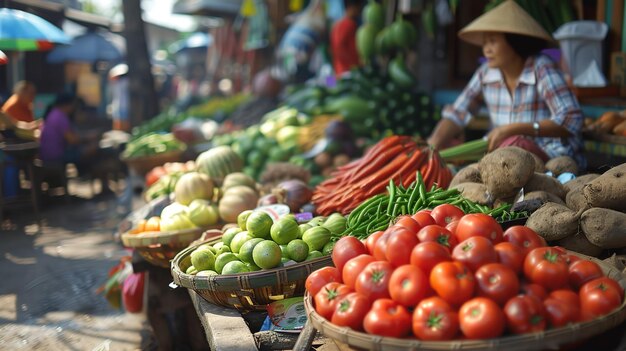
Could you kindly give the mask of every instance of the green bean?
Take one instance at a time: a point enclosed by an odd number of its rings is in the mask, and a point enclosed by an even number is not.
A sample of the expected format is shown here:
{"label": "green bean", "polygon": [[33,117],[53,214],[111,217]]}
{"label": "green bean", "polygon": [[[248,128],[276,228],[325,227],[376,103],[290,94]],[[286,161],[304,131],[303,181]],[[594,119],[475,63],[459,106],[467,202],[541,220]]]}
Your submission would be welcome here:
{"label": "green bean", "polygon": [[428,198],[428,200],[432,201],[435,200],[439,200],[444,199],[453,195],[455,195],[459,194],[459,191],[456,189],[451,189],[449,190],[443,191],[435,194],[431,194]]}
{"label": "green bean", "polygon": [[[415,197],[419,192],[419,187],[416,186],[412,188],[410,186],[409,188],[411,191],[409,197],[409,206],[415,198]],[[416,183],[411,183],[414,184]]]}
{"label": "green bean", "polygon": [[394,200],[395,192],[395,186],[392,179],[390,179],[389,182],[390,183],[388,187],[389,189],[389,203],[387,207],[386,213],[389,214],[390,214],[392,207],[392,205],[395,199]]}

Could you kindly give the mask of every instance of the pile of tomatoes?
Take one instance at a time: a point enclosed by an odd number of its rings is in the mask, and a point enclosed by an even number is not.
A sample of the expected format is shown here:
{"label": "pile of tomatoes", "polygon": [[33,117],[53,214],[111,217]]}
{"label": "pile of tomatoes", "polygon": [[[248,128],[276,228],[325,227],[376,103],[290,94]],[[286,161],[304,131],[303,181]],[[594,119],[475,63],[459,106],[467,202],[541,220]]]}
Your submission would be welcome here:
{"label": "pile of tomatoes", "polygon": [[313,298],[316,312],[336,325],[387,337],[415,337],[422,340],[446,341],[459,338],[476,339],[494,338],[506,334],[524,334],[590,320],[609,313],[621,306],[625,290],[614,280],[605,276],[598,264],[580,258],[559,247],[548,247],[543,239],[527,226],[515,226],[504,231],[492,217],[484,214],[465,214],[454,205],[444,204],[431,210],[423,210],[412,216],[402,216],[388,230],[373,233],[363,242],[354,237],[344,237],[337,241],[332,253],[333,267],[326,267],[311,273],[306,282],[306,289]]}

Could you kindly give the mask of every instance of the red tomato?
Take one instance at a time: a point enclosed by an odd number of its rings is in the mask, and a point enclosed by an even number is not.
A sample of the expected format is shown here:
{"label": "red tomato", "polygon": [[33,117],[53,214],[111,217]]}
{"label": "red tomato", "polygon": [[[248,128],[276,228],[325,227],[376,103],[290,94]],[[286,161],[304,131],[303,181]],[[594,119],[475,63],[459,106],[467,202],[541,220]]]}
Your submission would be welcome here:
{"label": "red tomato", "polygon": [[365,245],[368,252],[368,254],[373,255],[376,242],[382,236],[384,232],[382,231],[377,231],[369,235],[365,241]]}
{"label": "red tomato", "polygon": [[459,242],[461,242],[471,237],[478,236],[484,237],[490,240],[494,244],[502,242],[503,232],[500,224],[495,219],[488,215],[480,213],[468,214],[461,218],[457,226],[455,233]]}
{"label": "red tomato", "polygon": [[515,334],[521,334],[542,331],[546,329],[547,317],[542,301],[532,296],[522,295],[511,298],[506,304],[504,308],[504,313],[506,317],[508,330]]}
{"label": "red tomato", "polygon": [[543,301],[544,306],[550,327],[556,328],[578,322],[580,317],[580,308],[578,302],[578,300],[574,306],[564,301],[549,297]]}
{"label": "red tomato", "polygon": [[436,224],[435,220],[433,218],[430,214],[430,210],[422,210],[415,213],[412,217],[418,224],[421,228],[422,228],[428,225]]}
{"label": "red tomato", "polygon": [[618,284],[610,278],[606,277],[597,278],[586,283],[580,288],[579,296],[580,296],[581,317],[584,322],[610,313],[621,305],[624,292]]}
{"label": "red tomato", "polygon": [[419,241],[415,233],[405,227],[398,227],[390,233],[386,245],[386,260],[391,263],[393,267],[398,267],[402,265],[409,264],[412,250],[419,242]]}
{"label": "red tomato", "polygon": [[477,295],[490,298],[501,306],[503,306],[509,299],[518,294],[520,285],[519,281],[515,272],[509,267],[503,264],[497,263],[492,263],[481,266],[476,272],[475,277],[477,288]]}
{"label": "red tomato", "polygon": [[315,305],[315,309],[320,315],[328,320],[330,320],[336,308],[337,302],[346,295],[352,292],[350,288],[343,284],[335,282],[327,283],[314,297]]}
{"label": "red tomato", "polygon": [[413,314],[413,321],[412,326],[414,335],[421,340],[436,341],[445,341],[454,339],[459,330],[458,314],[447,302],[439,297],[435,296],[423,300],[418,304]]}
{"label": "red tomato", "polygon": [[599,278],[604,276],[601,268],[594,262],[587,260],[579,260],[574,262],[569,265],[569,282],[573,289],[577,290],[585,283],[594,279]]}
{"label": "red tomato", "polygon": [[401,227],[391,226],[385,230],[381,236],[376,241],[374,248],[373,255],[377,260],[386,260],[386,252],[387,242],[392,232],[398,229],[402,229],[407,230]]}
{"label": "red tomato", "polygon": [[513,226],[509,228],[504,232],[503,236],[504,240],[513,244],[523,249],[524,255],[525,255],[534,248],[543,247],[547,246],[546,241],[533,230],[528,227],[519,225],[517,226]]}
{"label": "red tomato", "polygon": [[323,267],[311,273],[307,278],[305,282],[305,288],[313,298],[322,288],[322,287],[331,282],[342,282],[342,277],[340,271],[334,267]]}
{"label": "red tomato", "polygon": [[396,226],[398,226],[406,228],[415,234],[416,233],[421,229],[421,227],[411,216],[407,215],[404,215],[397,218],[394,224]]}
{"label": "red tomato", "polygon": [[456,237],[447,229],[439,225],[429,225],[422,228],[417,234],[417,236],[420,242],[434,241],[446,247],[451,251],[458,243]]}
{"label": "red tomato", "polygon": [[348,294],[338,301],[334,312],[331,318],[331,322],[336,325],[341,326],[349,327],[357,331],[363,330],[363,320],[370,309],[371,305],[369,299],[363,295],[355,292],[353,292]]}
{"label": "red tomato", "polygon": [[437,224],[441,226],[445,226],[452,222],[456,221],[461,219],[465,214],[461,209],[453,205],[449,204],[443,204],[435,207],[430,214]]}
{"label": "red tomato", "polygon": [[481,266],[488,263],[496,263],[498,257],[491,241],[485,237],[475,236],[476,237],[471,237],[459,243],[452,251],[452,258],[465,264],[474,272]]}
{"label": "red tomato", "polygon": [[389,292],[392,299],[404,306],[413,307],[417,305],[429,292],[430,287],[429,285],[428,276],[419,268],[413,265],[404,265],[397,268],[392,272],[389,283]]}
{"label": "red tomato", "polygon": [[426,275],[430,275],[432,268],[439,263],[452,260],[449,250],[445,247],[435,242],[423,242],[414,247],[411,253],[410,264],[419,267]]}
{"label": "red tomato", "polygon": [[562,301],[566,302],[569,305],[575,306],[579,308],[580,303],[579,296],[577,293],[571,290],[565,289],[562,289],[558,290],[551,291],[547,298],[553,298]]}
{"label": "red tomato", "polygon": [[533,296],[538,298],[538,299],[542,300],[546,299],[548,295],[546,290],[543,286],[525,281],[523,281],[520,285],[520,294],[525,295]]}
{"label": "red tomato", "polygon": [[354,290],[368,297],[372,302],[380,298],[389,298],[389,280],[394,269],[390,263],[385,261],[376,261],[368,264],[365,268],[358,276],[355,285]]}
{"label": "red tomato", "polygon": [[371,334],[399,338],[408,335],[411,329],[411,315],[405,307],[390,299],[377,299],[373,304],[371,309],[364,318],[363,323],[365,331]]}
{"label": "red tomato", "polygon": [[342,271],[342,277],[343,283],[352,289],[354,289],[355,283],[358,276],[369,263],[376,261],[376,260],[373,256],[364,254],[356,257],[346,262]]}
{"label": "red tomato", "polygon": [[[456,237],[456,231],[458,224],[460,221],[461,220],[458,220],[451,222],[447,225],[444,227],[448,230]],[[458,242],[458,238],[457,236],[457,240]]]}
{"label": "red tomato", "polygon": [[346,262],[351,259],[362,254],[367,254],[367,250],[364,245],[360,240],[355,237],[349,236],[345,236],[338,240],[335,244],[332,251],[331,256],[334,265],[337,269],[341,271]]}
{"label": "red tomato", "polygon": [[521,273],[522,271],[525,254],[522,248],[512,243],[508,242],[502,242],[495,245],[494,248],[498,257],[498,262],[506,265],[513,269],[513,271],[517,274]]}
{"label": "red tomato", "polygon": [[467,338],[472,339],[485,339],[498,337],[504,332],[506,321],[505,315],[500,307],[493,301],[487,298],[480,297],[476,297],[464,303],[459,310],[459,315],[460,329]]}
{"label": "red tomato", "polygon": [[550,247],[536,248],[529,252],[524,261],[524,276],[530,281],[541,285],[548,290],[555,290],[563,288],[568,285],[568,266],[560,252]]}
{"label": "red tomato", "polygon": [[580,257],[573,254],[566,253],[564,256],[566,263],[570,266],[575,262],[582,260]]}
{"label": "red tomato", "polygon": [[473,296],[476,282],[473,275],[469,268],[461,262],[452,261],[454,262],[442,262],[436,265],[432,270],[429,277],[430,284],[433,289],[439,296],[452,305],[459,306],[468,300]]}
{"label": "red tomato", "polygon": [[147,173],[145,177],[145,182],[147,187],[149,187],[159,180],[162,176],[167,174],[166,170],[161,166],[157,166]]}

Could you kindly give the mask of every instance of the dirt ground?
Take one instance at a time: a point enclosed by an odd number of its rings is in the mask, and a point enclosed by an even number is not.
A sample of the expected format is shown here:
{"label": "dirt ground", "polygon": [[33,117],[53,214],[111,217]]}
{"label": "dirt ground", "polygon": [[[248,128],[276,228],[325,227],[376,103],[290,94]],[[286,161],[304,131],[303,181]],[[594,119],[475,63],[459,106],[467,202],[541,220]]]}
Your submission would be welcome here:
{"label": "dirt ground", "polygon": [[[114,194],[94,196],[86,183],[70,181],[71,198],[68,204],[60,197],[45,200],[41,213],[40,228],[30,206],[8,212],[0,230],[0,320],[0,350],[129,350],[150,349],[151,330],[144,314],[131,314],[112,308],[102,296],[95,291],[106,281],[107,273],[128,252],[114,240],[114,232],[118,223],[138,200],[129,203]],[[98,183],[95,190],[99,192]]]}

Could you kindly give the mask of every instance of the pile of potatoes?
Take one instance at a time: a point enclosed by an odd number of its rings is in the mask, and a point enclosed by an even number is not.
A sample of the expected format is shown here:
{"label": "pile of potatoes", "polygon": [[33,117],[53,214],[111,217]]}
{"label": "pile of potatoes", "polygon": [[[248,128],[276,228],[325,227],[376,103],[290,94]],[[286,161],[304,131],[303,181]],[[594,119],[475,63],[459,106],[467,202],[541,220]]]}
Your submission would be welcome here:
{"label": "pile of potatoes", "polygon": [[[566,171],[576,175],[579,171],[576,163],[572,158],[565,156],[552,159],[545,164],[541,159],[532,153],[517,147],[505,147],[488,154],[478,163],[472,164],[460,170],[451,181],[450,188],[459,189],[463,196],[482,205],[493,206],[498,206],[502,203],[512,203],[522,187],[524,191],[524,200],[538,199],[542,203],[553,202],[565,205],[566,188],[555,178]],[[554,177],[545,174],[546,170],[552,172]]]}
{"label": "pile of potatoes", "polygon": [[[565,156],[552,159],[545,164],[535,155],[517,147],[507,147],[495,151],[485,156],[479,163],[470,165],[458,172],[452,180],[450,187],[459,189],[463,196],[484,205],[498,206],[501,202],[512,202],[522,188],[524,192],[524,200],[539,200],[543,205],[531,214],[525,225],[534,230],[551,244],[594,257],[606,257],[612,255],[608,260],[626,273],[626,163],[612,168],[603,174],[588,174],[580,176],[564,184],[554,178],[565,172],[578,174],[578,168],[574,160]],[[554,177],[544,174],[549,170]]]}

